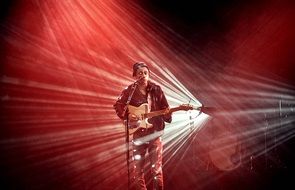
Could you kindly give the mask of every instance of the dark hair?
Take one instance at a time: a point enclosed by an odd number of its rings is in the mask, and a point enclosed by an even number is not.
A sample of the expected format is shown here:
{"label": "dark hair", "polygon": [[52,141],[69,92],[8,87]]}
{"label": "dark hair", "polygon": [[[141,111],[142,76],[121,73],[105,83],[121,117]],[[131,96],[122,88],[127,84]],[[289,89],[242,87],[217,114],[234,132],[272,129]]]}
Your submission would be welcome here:
{"label": "dark hair", "polygon": [[148,69],[149,73],[150,71],[146,63],[142,62],[136,62],[133,66],[133,75],[134,77],[136,75],[136,71],[140,68],[142,67],[146,67]]}

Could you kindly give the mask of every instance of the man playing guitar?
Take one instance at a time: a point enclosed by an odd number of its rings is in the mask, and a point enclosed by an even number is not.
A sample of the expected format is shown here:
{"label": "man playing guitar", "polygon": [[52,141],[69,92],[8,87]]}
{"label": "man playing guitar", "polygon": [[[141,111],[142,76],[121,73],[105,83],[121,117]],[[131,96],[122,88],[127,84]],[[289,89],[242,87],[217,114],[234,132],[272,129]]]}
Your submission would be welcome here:
{"label": "man playing guitar", "polygon": [[[134,169],[133,184],[136,189],[146,189],[146,184],[144,174],[144,169],[145,161],[149,158],[152,176],[153,189],[163,189],[162,157],[163,147],[161,138],[166,122],[170,123],[172,121],[171,112],[165,96],[160,86],[150,81],[149,82],[150,71],[147,65],[142,62],[138,62],[133,65],[133,77],[135,78],[136,82],[130,85],[124,90],[122,92],[120,96],[114,105],[117,115],[122,119],[127,121],[127,130],[136,129],[132,131],[133,139],[133,151]],[[155,112],[156,114],[149,116],[146,114]]]}

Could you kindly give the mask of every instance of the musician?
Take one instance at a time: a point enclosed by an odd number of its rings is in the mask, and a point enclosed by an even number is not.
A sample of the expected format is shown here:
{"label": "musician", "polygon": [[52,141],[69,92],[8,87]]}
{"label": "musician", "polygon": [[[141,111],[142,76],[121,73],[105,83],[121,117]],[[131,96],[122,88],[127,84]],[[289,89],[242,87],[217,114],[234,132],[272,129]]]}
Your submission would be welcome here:
{"label": "musician", "polygon": [[133,175],[135,189],[146,190],[146,184],[144,174],[144,170],[145,160],[150,161],[150,168],[152,176],[153,188],[159,190],[163,189],[162,157],[163,145],[161,139],[165,125],[164,121],[170,123],[172,120],[171,113],[169,113],[169,106],[165,96],[160,86],[154,83],[149,80],[150,74],[149,66],[142,62],[138,62],[133,65],[133,76],[136,82],[130,85],[125,89],[123,91],[114,105],[114,107],[119,118],[123,120],[128,120],[128,122],[132,122],[140,120],[139,116],[130,113],[126,105],[130,98],[129,105],[137,107],[141,106],[143,104],[147,103],[149,112],[160,110],[166,110],[164,115],[154,117],[149,119],[149,123],[153,126],[149,128],[138,128],[133,134],[133,150],[134,170]]}

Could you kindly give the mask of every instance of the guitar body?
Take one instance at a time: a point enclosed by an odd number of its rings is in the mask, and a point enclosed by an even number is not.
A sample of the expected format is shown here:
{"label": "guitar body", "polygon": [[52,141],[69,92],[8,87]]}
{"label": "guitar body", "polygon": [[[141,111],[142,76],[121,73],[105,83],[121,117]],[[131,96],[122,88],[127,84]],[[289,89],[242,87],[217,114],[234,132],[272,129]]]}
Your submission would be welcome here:
{"label": "guitar body", "polygon": [[152,124],[148,123],[148,118],[145,117],[146,114],[150,112],[149,111],[148,104],[146,103],[144,104],[143,104],[138,107],[132,106],[133,105],[128,105],[129,114],[133,114],[137,116],[138,117],[138,121],[133,121],[135,122],[129,121],[128,124],[128,130],[130,135],[132,134],[139,129],[145,129],[152,128],[153,126]]}

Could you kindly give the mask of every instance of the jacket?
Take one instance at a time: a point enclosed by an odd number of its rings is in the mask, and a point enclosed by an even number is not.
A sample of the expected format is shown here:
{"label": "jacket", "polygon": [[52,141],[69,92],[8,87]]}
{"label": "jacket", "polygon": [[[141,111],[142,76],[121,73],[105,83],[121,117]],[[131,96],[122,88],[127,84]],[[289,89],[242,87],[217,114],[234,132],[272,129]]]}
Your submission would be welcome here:
{"label": "jacket", "polygon": [[[148,84],[147,89],[147,93],[149,93],[151,100],[151,112],[164,109],[169,108],[169,105],[165,96],[160,86],[154,83],[149,81]],[[113,106],[119,118],[123,119],[121,120],[126,120],[128,115],[128,109],[126,108],[126,104],[129,96],[132,90],[132,88],[133,84],[127,87],[127,88],[123,90],[121,94]],[[152,125],[153,123],[153,129],[157,131],[163,130],[165,127],[165,122],[171,123],[172,119],[171,114],[168,114],[168,115],[152,117],[149,121]],[[127,109],[125,113],[124,115],[124,112],[125,109]]]}

